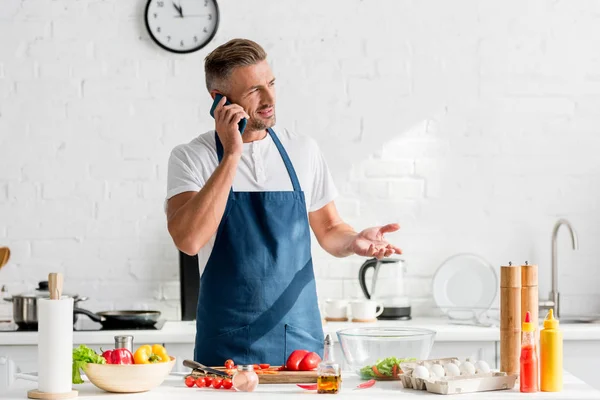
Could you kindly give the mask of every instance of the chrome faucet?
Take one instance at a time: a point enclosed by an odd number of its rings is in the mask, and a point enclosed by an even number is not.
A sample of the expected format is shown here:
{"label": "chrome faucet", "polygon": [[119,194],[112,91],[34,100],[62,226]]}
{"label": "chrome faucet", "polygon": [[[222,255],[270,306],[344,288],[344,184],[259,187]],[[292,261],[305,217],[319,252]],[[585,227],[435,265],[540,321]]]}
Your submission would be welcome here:
{"label": "chrome faucet", "polygon": [[552,283],[550,295],[550,299],[545,301],[539,300],[539,309],[547,310],[553,307],[555,317],[560,318],[560,298],[558,288],[558,274],[557,251],[557,235],[560,227],[564,225],[568,228],[571,236],[572,246],[573,250],[578,250],[578,241],[577,236],[570,222],[565,219],[559,219],[555,224],[552,233],[552,256],[551,260],[552,276]]}

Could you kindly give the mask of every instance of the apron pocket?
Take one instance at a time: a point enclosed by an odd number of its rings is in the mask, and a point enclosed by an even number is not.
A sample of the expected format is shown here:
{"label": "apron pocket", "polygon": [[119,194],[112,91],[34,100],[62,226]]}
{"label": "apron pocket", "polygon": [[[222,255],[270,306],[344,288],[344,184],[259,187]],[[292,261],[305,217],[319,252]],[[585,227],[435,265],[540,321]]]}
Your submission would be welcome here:
{"label": "apron pocket", "polygon": [[285,328],[285,349],[284,360],[286,360],[293,351],[302,349],[315,352],[322,357],[323,355],[323,350],[324,346],[323,339],[318,339],[305,330],[286,323]]}
{"label": "apron pocket", "polygon": [[223,365],[224,361],[228,359],[233,359],[237,363],[243,364],[247,362],[248,351],[249,347],[249,324],[241,327],[229,330],[215,336],[200,339],[201,342],[197,344],[208,354],[212,354],[212,357],[208,357],[214,365],[218,366]]}

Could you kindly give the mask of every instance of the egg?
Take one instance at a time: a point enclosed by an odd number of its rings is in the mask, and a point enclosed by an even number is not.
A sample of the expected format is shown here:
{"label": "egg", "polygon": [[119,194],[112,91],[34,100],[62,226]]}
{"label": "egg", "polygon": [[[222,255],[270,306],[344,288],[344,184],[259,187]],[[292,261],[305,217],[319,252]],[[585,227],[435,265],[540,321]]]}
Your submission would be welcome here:
{"label": "egg", "polygon": [[486,374],[490,372],[491,371],[489,366],[487,362],[482,360],[480,360],[476,362],[474,366],[477,374]]}
{"label": "egg", "polygon": [[474,365],[469,361],[466,361],[459,366],[461,375],[474,375],[476,370]]}
{"label": "egg", "polygon": [[435,364],[430,367],[430,371],[431,375],[438,377],[443,377],[445,376],[445,372],[443,366],[439,364]]}
{"label": "egg", "polygon": [[415,368],[412,374],[415,378],[417,378],[428,379],[430,376],[429,370],[424,366],[422,366],[420,365]]}
{"label": "egg", "polygon": [[452,377],[459,376],[460,374],[460,370],[458,366],[456,364],[452,363],[449,363],[445,365],[445,372],[447,377]]}

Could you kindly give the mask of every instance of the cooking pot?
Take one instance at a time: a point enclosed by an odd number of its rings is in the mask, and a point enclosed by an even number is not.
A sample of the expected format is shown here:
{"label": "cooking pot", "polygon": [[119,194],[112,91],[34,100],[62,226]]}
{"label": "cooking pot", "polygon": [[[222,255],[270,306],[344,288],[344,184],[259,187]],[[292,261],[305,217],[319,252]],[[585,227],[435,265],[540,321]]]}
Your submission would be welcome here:
{"label": "cooking pot", "polygon": [[[50,298],[47,281],[40,281],[34,293],[27,294],[15,295],[10,298],[6,298],[5,300],[13,303],[13,317],[14,321],[20,328],[27,329],[37,329],[38,320],[37,311],[37,300]],[[77,295],[62,294],[63,298],[74,298],[74,306],[76,307],[79,302],[87,300],[87,297],[80,297]],[[77,321],[78,315],[74,313],[73,318],[73,324]]]}

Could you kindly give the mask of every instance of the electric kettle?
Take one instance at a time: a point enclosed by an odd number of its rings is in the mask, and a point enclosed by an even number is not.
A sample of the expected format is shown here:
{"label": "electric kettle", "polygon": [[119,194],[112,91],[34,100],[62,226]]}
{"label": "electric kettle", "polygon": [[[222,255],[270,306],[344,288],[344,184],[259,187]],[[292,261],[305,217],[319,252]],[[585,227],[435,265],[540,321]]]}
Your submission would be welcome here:
{"label": "electric kettle", "polygon": [[[396,259],[386,258],[379,260],[375,258],[370,258],[360,266],[358,279],[363,293],[367,299],[375,299],[383,304],[384,309],[378,319],[390,319],[407,320],[411,319],[411,307],[408,298],[405,294],[405,284],[404,280],[405,268],[405,262],[401,259]],[[373,273],[371,279],[370,291],[367,287],[367,274],[372,267]]]}

